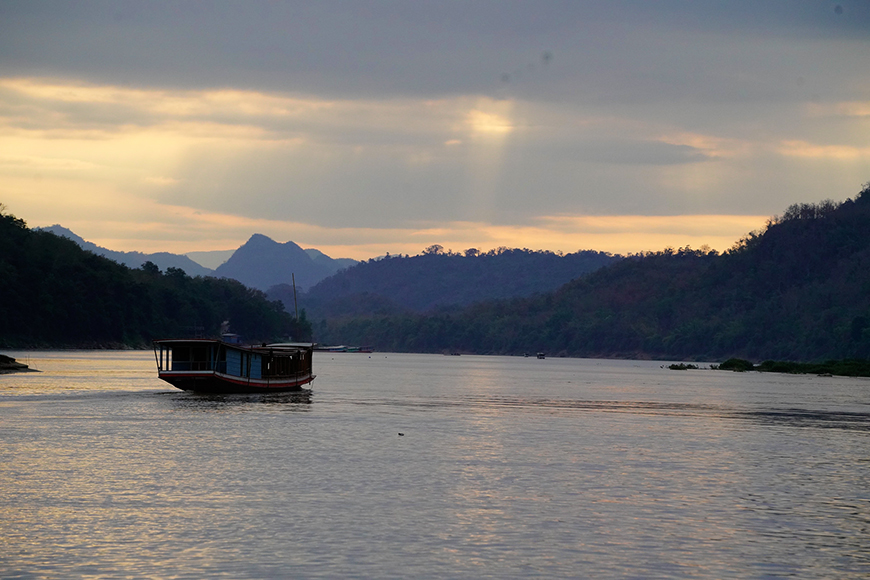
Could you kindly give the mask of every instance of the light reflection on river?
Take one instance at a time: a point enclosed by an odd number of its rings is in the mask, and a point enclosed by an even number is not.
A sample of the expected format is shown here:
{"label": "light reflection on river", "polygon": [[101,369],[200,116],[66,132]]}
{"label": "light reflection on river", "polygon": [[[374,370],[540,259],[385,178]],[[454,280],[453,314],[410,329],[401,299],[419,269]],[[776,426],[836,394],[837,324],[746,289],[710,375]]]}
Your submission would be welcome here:
{"label": "light reflection on river", "polygon": [[870,564],[870,380],[665,369],[653,362],[491,357],[316,353],[313,391],[301,394],[206,397],[180,392],[157,381],[151,352],[71,352],[7,353],[45,372],[0,376],[0,577],[309,577],[539,577],[867,578]]}

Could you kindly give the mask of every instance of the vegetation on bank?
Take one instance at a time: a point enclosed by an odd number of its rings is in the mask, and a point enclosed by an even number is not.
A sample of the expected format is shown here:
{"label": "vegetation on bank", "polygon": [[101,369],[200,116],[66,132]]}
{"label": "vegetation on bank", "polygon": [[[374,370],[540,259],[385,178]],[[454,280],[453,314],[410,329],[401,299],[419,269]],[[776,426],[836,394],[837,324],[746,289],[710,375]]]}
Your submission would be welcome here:
{"label": "vegetation on bank", "polygon": [[678,363],[674,363],[676,364],[671,364],[667,367],[671,370],[696,370],[700,368],[694,364]]}
{"label": "vegetation on bank", "polygon": [[310,340],[311,328],[303,314],[298,322],[277,301],[269,301],[261,291],[249,289],[234,280],[189,276],[181,269],[169,268],[164,272],[150,262],[135,270],[82,249],[74,242],[47,232],[30,230],[22,220],[5,212],[0,209],[0,348],[28,348],[57,347],[92,348],[142,347],[157,338],[200,335],[217,336],[222,321],[229,320],[233,331],[253,340],[293,339]]}
{"label": "vegetation on bank", "polygon": [[720,370],[728,370],[740,372],[752,371],[794,374],[808,374],[859,377],[870,377],[870,360],[864,359],[851,359],[829,360],[817,363],[803,363],[788,361],[778,361],[768,360],[756,365],[746,359],[732,358],[713,368]]}
{"label": "vegetation on bank", "polygon": [[751,232],[725,253],[687,248],[671,249],[632,256],[579,278],[552,292],[525,298],[481,302],[470,306],[426,314],[377,312],[336,316],[316,324],[317,339],[324,342],[373,345],[378,350],[422,352],[474,352],[484,354],[518,354],[535,351],[571,356],[711,360],[739,357],[758,360],[822,360],[848,358],[870,358],[870,219],[870,183],[852,201],[793,205],[781,216],[772,218],[763,232]]}

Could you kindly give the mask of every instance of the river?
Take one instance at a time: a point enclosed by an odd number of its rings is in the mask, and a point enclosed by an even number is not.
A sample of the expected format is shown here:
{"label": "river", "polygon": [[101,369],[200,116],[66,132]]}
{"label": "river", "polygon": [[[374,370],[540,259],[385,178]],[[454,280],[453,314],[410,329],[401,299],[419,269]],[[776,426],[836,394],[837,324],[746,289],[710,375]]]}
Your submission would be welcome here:
{"label": "river", "polygon": [[0,376],[0,578],[120,577],[187,578],[514,578],[623,577],[646,578],[867,578],[870,574],[870,380],[697,370],[670,371],[663,362],[508,357],[315,353],[312,391],[301,394],[205,396],[178,391],[158,380],[151,351],[7,352],[41,372]]}

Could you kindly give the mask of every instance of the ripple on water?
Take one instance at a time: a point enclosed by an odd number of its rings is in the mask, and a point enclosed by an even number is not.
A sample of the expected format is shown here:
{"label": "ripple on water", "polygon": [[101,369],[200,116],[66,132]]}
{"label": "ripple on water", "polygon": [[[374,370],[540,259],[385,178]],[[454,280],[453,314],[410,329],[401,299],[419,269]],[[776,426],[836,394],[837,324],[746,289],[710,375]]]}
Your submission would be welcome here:
{"label": "ripple on water", "polygon": [[675,373],[660,368],[660,363],[402,355],[369,358],[347,355],[315,360],[319,377],[309,392],[268,395],[204,396],[176,391],[155,380],[151,353],[29,353],[41,373],[0,378],[0,493],[0,577],[128,576],[261,578],[266,577],[610,577],[756,578],[760,577],[865,578],[870,574],[870,462],[867,458],[868,428],[867,381],[812,377],[775,377],[706,371]]}

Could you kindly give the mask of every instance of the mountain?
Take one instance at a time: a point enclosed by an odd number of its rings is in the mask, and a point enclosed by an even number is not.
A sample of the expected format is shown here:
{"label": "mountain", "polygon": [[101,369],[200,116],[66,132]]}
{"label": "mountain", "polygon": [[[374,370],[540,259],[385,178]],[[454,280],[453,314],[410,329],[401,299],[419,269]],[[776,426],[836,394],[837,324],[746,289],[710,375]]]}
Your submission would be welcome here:
{"label": "mountain", "polygon": [[304,250],[311,258],[315,263],[323,265],[333,274],[343,269],[356,265],[358,261],[353,259],[345,258],[332,258],[320,251],[312,248]]}
{"label": "mountain", "polygon": [[782,216],[772,218],[763,232],[748,234],[724,254],[684,248],[632,256],[577,279],[552,292],[528,298],[482,302],[461,310],[423,314],[360,315],[329,319],[317,329],[317,341],[372,345],[379,350],[511,354],[540,351],[571,356],[714,360],[732,357],[807,361],[870,356],[870,183],[851,201],[793,205]]}
{"label": "mountain", "polygon": [[294,275],[297,289],[310,287],[321,280],[337,272],[347,264],[356,261],[343,259],[335,260],[316,250],[304,250],[292,241],[279,243],[262,234],[254,234],[246,243],[236,250],[230,258],[215,270],[215,275],[234,279],[245,284],[265,291],[273,286],[292,283]]}
{"label": "mountain", "polygon": [[[147,254],[138,252],[123,252],[106,249],[85,240],[60,224],[45,228],[36,228],[74,241],[81,248],[135,269],[150,261],[164,271],[170,268],[178,268],[190,276],[216,276],[230,278],[264,291],[274,285],[285,284],[289,286],[292,280],[291,273],[295,273],[297,287],[307,287],[357,262],[351,259],[334,259],[315,249],[303,250],[293,242],[280,244],[261,234],[255,234],[239,249],[202,252],[191,252],[181,255],[164,252]],[[196,257],[205,262],[219,264],[215,270],[197,263]]]}
{"label": "mountain", "polygon": [[191,335],[195,326],[207,335],[217,335],[223,321],[229,320],[233,330],[252,340],[308,340],[311,326],[302,318],[295,320],[276,302],[267,300],[262,292],[245,287],[237,281],[204,276],[190,277],[180,269],[169,269],[164,273],[149,264],[135,270],[82,248],[74,241],[50,232],[28,229],[24,221],[0,210],[0,348],[149,346],[151,339]]}
{"label": "mountain", "polygon": [[[312,319],[394,313],[407,311],[424,312],[440,308],[463,306],[486,300],[526,296],[551,291],[575,278],[621,259],[603,252],[585,251],[564,255],[551,252],[501,248],[484,253],[468,252],[464,255],[444,252],[436,245],[420,255],[411,257],[386,257],[357,264],[321,281],[299,298]],[[292,304],[292,295],[273,287],[269,292],[270,298],[282,300],[288,307]]]}
{"label": "mountain", "polygon": [[186,256],[163,252],[148,254],[137,252],[127,252],[115,251],[103,248],[85,240],[68,229],[59,225],[55,225],[45,228],[38,228],[39,230],[49,232],[61,237],[70,239],[83,249],[125,265],[133,269],[141,267],[145,262],[152,262],[161,269],[176,268],[180,269],[190,276],[208,276],[213,275],[213,271],[200,265]]}

